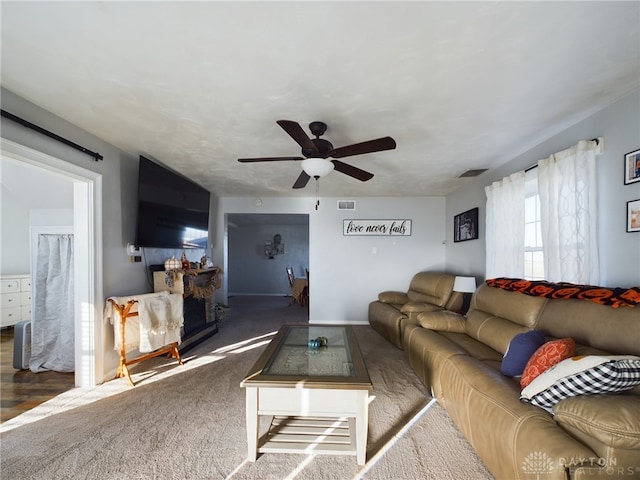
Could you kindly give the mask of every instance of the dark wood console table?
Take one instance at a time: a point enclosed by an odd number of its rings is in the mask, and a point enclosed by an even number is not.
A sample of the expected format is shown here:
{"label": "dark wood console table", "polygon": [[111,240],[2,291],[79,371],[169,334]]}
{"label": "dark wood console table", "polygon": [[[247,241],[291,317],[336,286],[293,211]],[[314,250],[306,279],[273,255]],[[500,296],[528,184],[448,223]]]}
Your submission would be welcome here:
{"label": "dark wood console table", "polygon": [[165,271],[153,271],[154,292],[165,291],[182,294],[184,299],[184,331],[179,351],[185,351],[218,332],[218,324],[215,312],[215,291],[220,288],[222,270],[217,267],[207,269],[197,269]]}

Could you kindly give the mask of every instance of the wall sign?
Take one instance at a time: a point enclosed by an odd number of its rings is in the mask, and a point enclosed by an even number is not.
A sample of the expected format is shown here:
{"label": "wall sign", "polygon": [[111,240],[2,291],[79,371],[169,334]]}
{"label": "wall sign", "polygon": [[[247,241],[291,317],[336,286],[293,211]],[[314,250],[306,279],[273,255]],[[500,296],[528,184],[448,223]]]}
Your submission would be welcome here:
{"label": "wall sign", "polygon": [[412,221],[409,219],[385,220],[369,220],[343,219],[343,235],[348,236],[353,236],[357,235],[364,236],[411,236],[411,225]]}

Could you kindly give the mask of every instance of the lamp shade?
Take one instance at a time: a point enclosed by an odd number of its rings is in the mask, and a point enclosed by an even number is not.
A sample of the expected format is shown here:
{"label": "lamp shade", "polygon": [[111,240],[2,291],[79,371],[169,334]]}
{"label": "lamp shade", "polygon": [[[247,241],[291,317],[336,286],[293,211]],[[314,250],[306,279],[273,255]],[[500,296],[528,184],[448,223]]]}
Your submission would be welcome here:
{"label": "lamp shade", "polygon": [[454,283],[453,290],[458,292],[467,293],[471,293],[475,292],[476,288],[476,281],[475,277],[468,277],[456,276]]}
{"label": "lamp shade", "polygon": [[303,171],[311,177],[322,177],[328,175],[334,169],[334,165],[331,161],[321,158],[307,158],[301,162]]}

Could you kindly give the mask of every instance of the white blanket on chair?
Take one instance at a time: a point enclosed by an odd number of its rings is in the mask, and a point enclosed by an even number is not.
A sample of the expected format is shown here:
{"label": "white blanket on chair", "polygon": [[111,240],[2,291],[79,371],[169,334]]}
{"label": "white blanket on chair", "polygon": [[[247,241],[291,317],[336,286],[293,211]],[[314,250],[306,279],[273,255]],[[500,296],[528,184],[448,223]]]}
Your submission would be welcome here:
{"label": "white blanket on chair", "polygon": [[[181,343],[181,328],[183,324],[183,298],[181,294],[171,294],[167,292],[158,292],[158,293],[134,295],[123,297],[109,297],[116,303],[123,306],[133,299],[136,303],[130,308],[130,313],[138,312],[138,316],[130,317],[125,321],[125,353],[136,349],[142,353],[151,352],[174,342]],[[105,320],[109,320],[114,328],[114,349],[119,350],[121,345],[120,324],[120,316],[118,311],[113,307],[112,303],[108,301],[105,307]]]}

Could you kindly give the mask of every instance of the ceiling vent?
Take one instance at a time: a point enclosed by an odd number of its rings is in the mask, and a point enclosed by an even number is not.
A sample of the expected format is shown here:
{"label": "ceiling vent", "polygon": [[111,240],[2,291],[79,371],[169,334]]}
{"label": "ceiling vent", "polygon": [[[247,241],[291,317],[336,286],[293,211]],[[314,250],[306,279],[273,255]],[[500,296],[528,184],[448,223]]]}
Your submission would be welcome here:
{"label": "ceiling vent", "polygon": [[351,200],[343,200],[337,202],[337,209],[340,210],[355,210],[356,208],[355,201]]}
{"label": "ceiling vent", "polygon": [[489,169],[470,169],[472,170],[468,170],[460,175],[459,176],[458,178],[461,178],[476,177],[488,170]]}

